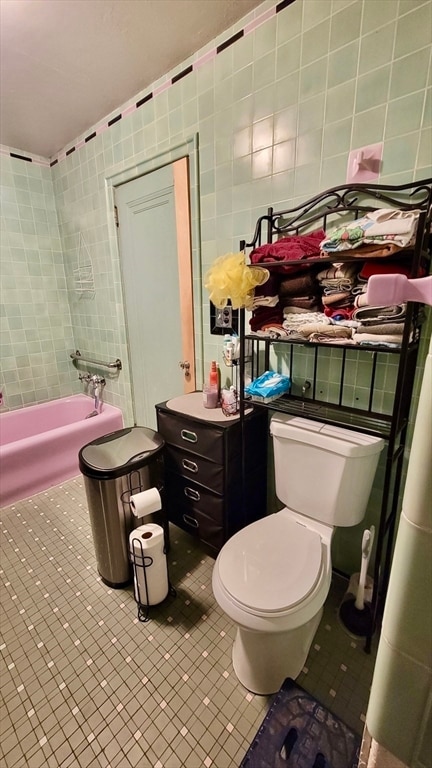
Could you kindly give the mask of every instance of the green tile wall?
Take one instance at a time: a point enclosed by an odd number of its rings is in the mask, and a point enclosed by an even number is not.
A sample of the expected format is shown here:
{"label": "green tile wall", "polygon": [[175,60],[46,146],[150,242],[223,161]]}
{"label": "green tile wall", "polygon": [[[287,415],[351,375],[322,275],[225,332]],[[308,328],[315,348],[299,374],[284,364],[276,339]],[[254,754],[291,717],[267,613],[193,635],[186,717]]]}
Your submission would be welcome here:
{"label": "green tile wall", "polygon": [[0,183],[1,206],[0,257],[1,287],[1,361],[0,386],[3,393],[4,406],[10,409],[71,394],[73,386],[68,351],[72,348],[73,334],[67,294],[63,256],[50,168],[2,155],[0,159],[1,176]]}

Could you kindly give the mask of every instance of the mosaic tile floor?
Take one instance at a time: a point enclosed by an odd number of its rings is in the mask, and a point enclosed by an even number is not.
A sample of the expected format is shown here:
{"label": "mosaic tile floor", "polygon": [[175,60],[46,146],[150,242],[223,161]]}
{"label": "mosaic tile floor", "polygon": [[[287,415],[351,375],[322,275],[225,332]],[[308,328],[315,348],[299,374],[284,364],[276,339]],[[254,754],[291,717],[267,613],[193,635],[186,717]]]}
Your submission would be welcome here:
{"label": "mosaic tile floor", "polygon": [[[81,477],[1,510],[1,734],[0,767],[60,768],[131,768],[229,768],[238,766],[266,713],[270,699],[248,693],[238,682],[232,670],[231,653],[234,628],[215,603],[211,589],[212,558],[203,553],[198,543],[174,526],[171,531],[170,578],[178,593],[151,611],[151,621],[139,623],[132,589],[112,590],[103,584],[97,574],[84,488]],[[338,624],[337,610],[346,582],[335,577],[316,638],[298,683],[361,734],[373,670],[376,639],[371,656],[363,653],[363,641],[350,638]]]}

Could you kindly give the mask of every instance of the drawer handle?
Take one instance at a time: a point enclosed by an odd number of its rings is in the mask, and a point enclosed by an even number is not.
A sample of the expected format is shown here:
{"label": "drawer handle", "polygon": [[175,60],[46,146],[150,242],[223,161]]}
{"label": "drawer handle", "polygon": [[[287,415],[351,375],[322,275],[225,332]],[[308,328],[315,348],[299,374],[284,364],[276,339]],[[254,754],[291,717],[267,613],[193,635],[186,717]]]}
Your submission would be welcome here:
{"label": "drawer handle", "polygon": [[189,442],[196,443],[198,439],[197,434],[189,430],[182,429],[180,434],[182,439]]}
{"label": "drawer handle", "polygon": [[197,520],[189,515],[185,514],[183,514],[183,519],[185,523],[195,528],[199,528],[199,524]]}
{"label": "drawer handle", "polygon": [[193,501],[198,501],[200,500],[200,496],[199,492],[194,489],[185,486],[184,490],[184,494],[190,499],[195,500]]}
{"label": "drawer handle", "polygon": [[182,459],[182,464],[183,468],[193,473],[197,473],[198,471],[198,465],[194,462],[190,460],[186,459]]}

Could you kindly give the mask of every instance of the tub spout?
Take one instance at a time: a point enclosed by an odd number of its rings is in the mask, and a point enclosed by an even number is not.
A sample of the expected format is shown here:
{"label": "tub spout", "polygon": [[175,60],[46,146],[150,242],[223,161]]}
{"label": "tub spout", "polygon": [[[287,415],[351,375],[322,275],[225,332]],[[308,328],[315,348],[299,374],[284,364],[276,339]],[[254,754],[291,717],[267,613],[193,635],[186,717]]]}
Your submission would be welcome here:
{"label": "tub spout", "polygon": [[95,374],[96,375],[91,376],[90,383],[93,388],[94,402],[94,406],[96,413],[99,413],[102,405],[102,397],[103,389],[106,383],[104,378]]}
{"label": "tub spout", "polygon": [[307,390],[309,390],[311,386],[311,382],[307,380],[305,380],[302,387],[302,392],[303,398],[305,395]]}

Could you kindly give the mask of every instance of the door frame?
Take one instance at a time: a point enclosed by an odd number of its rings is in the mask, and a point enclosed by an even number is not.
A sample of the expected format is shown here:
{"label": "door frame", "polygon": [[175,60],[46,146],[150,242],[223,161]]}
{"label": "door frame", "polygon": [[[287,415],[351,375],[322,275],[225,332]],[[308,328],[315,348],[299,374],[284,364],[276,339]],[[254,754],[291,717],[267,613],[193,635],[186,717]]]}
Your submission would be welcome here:
{"label": "door frame", "polygon": [[201,390],[203,381],[203,328],[202,305],[202,274],[200,232],[198,138],[198,133],[193,136],[151,157],[140,160],[129,160],[112,168],[105,177],[106,208],[111,262],[116,267],[117,273],[115,282],[120,286],[118,301],[121,302],[123,327],[119,330],[124,341],[127,365],[124,366],[127,407],[127,411],[124,415],[125,423],[133,423],[133,412],[131,406],[132,396],[130,368],[130,352],[127,340],[127,330],[121,272],[121,258],[115,218],[115,187],[130,181],[186,157],[189,161],[189,180],[192,263],[194,335],[195,349],[195,365],[196,387]]}

